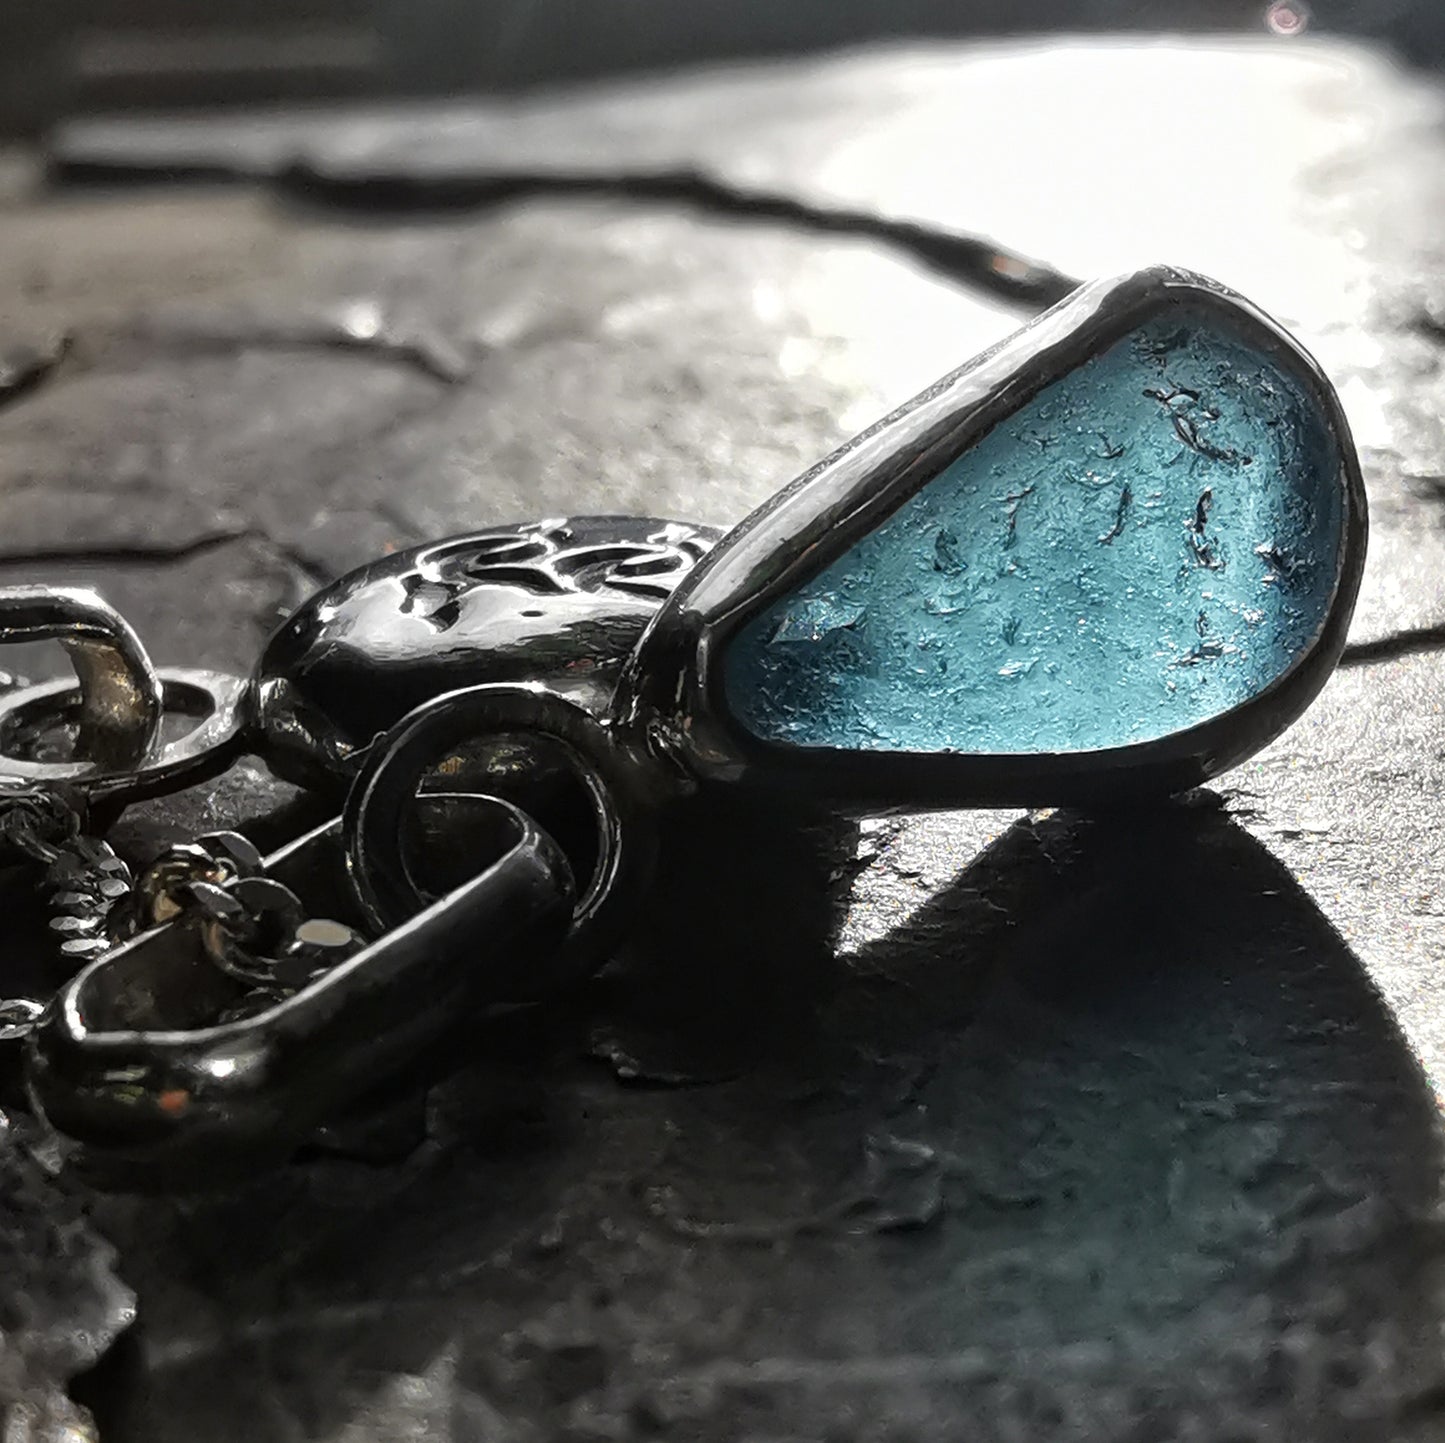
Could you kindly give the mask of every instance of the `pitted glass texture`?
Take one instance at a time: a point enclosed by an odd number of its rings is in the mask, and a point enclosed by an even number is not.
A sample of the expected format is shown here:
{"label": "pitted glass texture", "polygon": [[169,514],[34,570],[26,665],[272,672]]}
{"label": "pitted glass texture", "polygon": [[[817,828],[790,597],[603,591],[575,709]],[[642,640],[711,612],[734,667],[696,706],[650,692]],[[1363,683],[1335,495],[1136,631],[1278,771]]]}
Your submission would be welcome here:
{"label": "pitted glass texture", "polygon": [[736,721],[761,740],[809,748],[972,753],[1074,752],[1149,741],[1218,716],[1255,696],[1284,673],[1321,630],[1344,549],[1343,487],[1337,439],[1311,385],[1212,309],[1176,302],[1034,396],[831,564],[742,626],[723,656],[725,700]]}

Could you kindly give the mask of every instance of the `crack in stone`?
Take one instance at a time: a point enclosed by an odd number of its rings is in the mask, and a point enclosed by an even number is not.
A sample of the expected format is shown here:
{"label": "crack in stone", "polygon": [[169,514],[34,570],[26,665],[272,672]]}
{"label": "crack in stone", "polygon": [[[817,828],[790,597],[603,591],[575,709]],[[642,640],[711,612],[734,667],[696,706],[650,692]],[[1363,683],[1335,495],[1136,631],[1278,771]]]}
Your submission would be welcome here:
{"label": "crack in stone", "polygon": [[479,209],[550,196],[579,196],[677,204],[708,214],[776,221],[805,232],[879,240],[951,280],[1019,304],[1045,310],[1078,288],[1080,280],[987,238],[871,212],[828,206],[771,191],[746,189],[693,169],[621,171],[603,174],[522,171],[418,176],[393,173],[346,174],[302,161],[279,173],[273,181],[285,191],[350,209],[387,212],[435,209]]}
{"label": "crack in stone", "polygon": [[258,323],[253,330],[242,326],[228,327],[224,318],[192,321],[138,320],[130,325],[87,335],[61,334],[45,345],[22,344],[0,351],[0,412],[56,382],[92,369],[117,353],[134,347],[167,356],[242,354],[251,351],[325,351],[391,361],[448,387],[460,385],[475,373],[476,348],[464,349],[432,331],[406,332],[388,319],[376,301],[362,299],[298,322]]}
{"label": "crack in stone", "polygon": [[254,527],[207,532],[186,541],[172,544],[160,543],[143,545],[133,544],[43,548],[14,553],[0,553],[0,568],[54,564],[93,566],[140,566],[180,564],[242,540],[250,539],[269,540]]}
{"label": "crack in stone", "polygon": [[164,354],[227,354],[252,350],[324,350],[387,358],[445,385],[457,385],[471,377],[475,357],[437,333],[428,330],[406,331],[384,312],[377,300],[363,298],[296,320],[258,319],[248,326],[243,318],[208,317],[141,319],[102,338],[98,348],[100,355],[118,346],[135,345],[154,346]]}
{"label": "crack in stone", "polygon": [[11,345],[0,352],[0,410],[19,401],[49,381],[63,365],[71,353],[72,337],[60,332],[41,344],[25,343]]}
{"label": "crack in stone", "polygon": [[1421,308],[1407,321],[1405,328],[1439,345],[1445,344],[1445,322],[1440,319],[1429,309]]}
{"label": "crack in stone", "polygon": [[374,213],[487,208],[547,196],[584,196],[682,205],[707,214],[777,221],[800,231],[878,240],[955,282],[1040,311],[1053,305],[1083,284],[1077,278],[990,239],[908,219],[825,204],[769,190],[748,188],[688,166],[615,171],[503,170],[417,174],[332,168],[317,160],[300,158],[273,173],[258,173],[242,164],[169,162],[161,165],[124,157],[72,157],[62,149],[49,156],[49,173],[55,181],[72,184],[111,183],[142,178],[148,181],[258,181],[308,201]]}

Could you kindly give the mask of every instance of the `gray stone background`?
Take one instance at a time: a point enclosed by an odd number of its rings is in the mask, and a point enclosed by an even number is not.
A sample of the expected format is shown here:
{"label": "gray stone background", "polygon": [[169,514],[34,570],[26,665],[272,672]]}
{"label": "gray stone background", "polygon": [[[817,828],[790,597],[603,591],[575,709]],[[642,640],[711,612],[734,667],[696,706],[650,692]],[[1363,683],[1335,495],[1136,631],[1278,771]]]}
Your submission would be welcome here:
{"label": "gray stone background", "polygon": [[[19,1112],[0,1131],[0,1400],[19,1439],[92,1427],[58,1392],[67,1379],[109,1440],[849,1440],[1428,1440],[1442,1435],[1439,1071],[1445,1059],[1445,897],[1436,804],[1445,757],[1445,530],[1442,91],[1348,42],[916,47],[607,85],[560,98],[240,120],[70,124],[51,143],[58,175],[233,174],[241,183],[39,189],[21,158],[0,197],[0,579],[93,581],[133,619],[159,662],[247,668],[269,628],[318,582],[388,546],[514,517],[617,508],[731,523],[805,465],[1022,319],[876,235],[821,234],[810,206],[987,233],[1082,276],[1164,259],[1219,276],[1294,327],[1337,381],[1363,454],[1374,524],[1349,659],[1304,721],[1208,795],[1135,817],[974,814],[870,823],[853,857],[699,883],[699,916],[747,910],[767,923],[745,948],[676,941],[553,1015],[478,1034],[473,1065],[430,1099],[425,1128],[379,1161],[316,1157],[220,1198],[97,1198],[44,1174],[45,1148]],[[132,813],[118,839],[136,857],[197,826],[243,821],[265,839],[289,794],[248,763],[217,787]],[[703,177],[706,205],[646,193],[648,176]],[[797,215],[758,214],[758,193],[792,198]],[[22,958],[21,890],[6,902]]]}

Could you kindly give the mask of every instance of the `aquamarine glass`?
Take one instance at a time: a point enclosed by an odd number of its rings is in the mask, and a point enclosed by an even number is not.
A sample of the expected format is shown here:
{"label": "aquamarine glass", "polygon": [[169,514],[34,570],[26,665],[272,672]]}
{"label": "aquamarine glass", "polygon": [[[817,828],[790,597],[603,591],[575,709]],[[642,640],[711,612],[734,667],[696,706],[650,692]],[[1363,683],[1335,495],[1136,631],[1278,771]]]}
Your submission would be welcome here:
{"label": "aquamarine glass", "polygon": [[1344,512],[1337,441],[1309,386],[1221,317],[1221,313],[1176,303],[1045,389],[965,452],[864,538],[736,631],[722,656],[725,701],[736,722],[761,740],[806,748],[973,753],[1076,752],[1151,740],[1218,716],[1257,695],[1285,672],[1320,631],[1342,559]]}

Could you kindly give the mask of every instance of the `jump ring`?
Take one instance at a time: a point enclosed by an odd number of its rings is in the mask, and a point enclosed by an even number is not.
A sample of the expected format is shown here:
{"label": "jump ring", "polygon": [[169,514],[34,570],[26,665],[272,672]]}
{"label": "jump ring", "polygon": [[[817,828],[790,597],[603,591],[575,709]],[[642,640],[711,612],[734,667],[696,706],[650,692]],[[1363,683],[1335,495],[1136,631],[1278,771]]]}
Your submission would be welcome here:
{"label": "jump ring", "polygon": [[55,639],[66,649],[76,673],[74,720],[78,723],[75,756],[98,767],[120,770],[137,765],[147,756],[158,734],[163,708],[162,684],[137,634],[119,613],[90,588],[75,587],[16,586],[0,588],[0,644]]}
{"label": "jump ring", "polygon": [[58,727],[73,720],[84,703],[84,686],[63,680],[41,683],[0,696],[0,775],[23,782],[47,785],[70,783],[92,803],[107,802],[119,805],[180,790],[225,771],[241,747],[247,696],[246,682],[222,673],[188,669],[164,669],[157,673],[165,711],[193,718],[195,723],[173,742],[160,741],[137,765],[117,766],[86,760],[40,761],[16,754],[17,739],[23,734]]}
{"label": "jump ring", "polygon": [[342,819],[348,871],[354,893],[370,924],[381,930],[395,926],[431,901],[415,883],[405,858],[403,822],[426,773],[462,742],[517,735],[554,742],[589,799],[596,829],[596,859],[591,878],[578,878],[578,900],[566,945],[575,975],[584,975],[603,960],[622,923],[627,902],[635,899],[651,870],[652,835],[633,803],[623,762],[601,724],[580,705],[536,685],[485,684],[446,693],[416,708],[372,745],[348,795]]}

